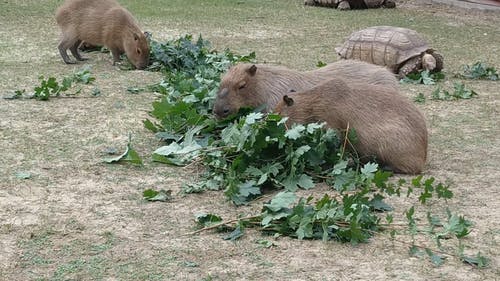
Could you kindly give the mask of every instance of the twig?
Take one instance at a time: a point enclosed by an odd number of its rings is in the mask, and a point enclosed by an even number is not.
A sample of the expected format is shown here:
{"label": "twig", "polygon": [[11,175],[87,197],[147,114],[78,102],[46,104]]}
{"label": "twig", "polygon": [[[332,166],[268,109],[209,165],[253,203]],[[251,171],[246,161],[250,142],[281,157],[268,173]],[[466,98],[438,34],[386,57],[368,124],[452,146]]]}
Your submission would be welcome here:
{"label": "twig", "polygon": [[348,122],[347,124],[346,133],[344,138],[344,142],[343,144],[341,153],[340,158],[342,159],[344,155],[345,150],[347,145],[348,139],[349,128],[350,124]]}
{"label": "twig", "polygon": [[205,231],[217,228],[221,226],[235,222],[242,220],[248,220],[257,218],[261,217],[260,213],[259,215],[254,215],[230,220],[221,222],[214,225],[209,226],[189,233],[184,234],[187,235],[193,235]]}

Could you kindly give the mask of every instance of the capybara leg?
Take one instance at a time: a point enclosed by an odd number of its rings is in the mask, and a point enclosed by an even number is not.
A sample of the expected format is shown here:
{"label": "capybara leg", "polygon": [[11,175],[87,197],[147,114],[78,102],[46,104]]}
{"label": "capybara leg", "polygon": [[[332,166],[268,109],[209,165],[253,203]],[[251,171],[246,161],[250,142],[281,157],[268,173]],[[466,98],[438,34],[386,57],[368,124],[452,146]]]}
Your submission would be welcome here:
{"label": "capybara leg", "polygon": [[84,61],[89,59],[81,57],[78,51],[78,48],[82,41],[81,40],[77,40],[70,48],[70,50],[73,56],[79,61]]}
{"label": "capybara leg", "polygon": [[74,64],[77,62],[71,61],[66,51],[67,49],[60,43],[58,47],[60,54],[63,59],[63,61],[67,64]]}
{"label": "capybara leg", "polygon": [[112,54],[113,58],[113,65],[114,65],[122,59],[120,59],[121,51],[117,48],[111,48],[110,50]]}
{"label": "capybara leg", "polygon": [[68,49],[72,47],[76,39],[69,38],[68,36],[63,33],[61,37],[61,40],[58,46],[59,51],[61,56],[66,64],[74,64],[77,62],[72,61],[69,57],[66,51]]}
{"label": "capybara leg", "polygon": [[337,9],[342,10],[349,10],[350,8],[349,2],[347,0],[343,0],[345,1],[340,2],[338,6],[337,5]]}

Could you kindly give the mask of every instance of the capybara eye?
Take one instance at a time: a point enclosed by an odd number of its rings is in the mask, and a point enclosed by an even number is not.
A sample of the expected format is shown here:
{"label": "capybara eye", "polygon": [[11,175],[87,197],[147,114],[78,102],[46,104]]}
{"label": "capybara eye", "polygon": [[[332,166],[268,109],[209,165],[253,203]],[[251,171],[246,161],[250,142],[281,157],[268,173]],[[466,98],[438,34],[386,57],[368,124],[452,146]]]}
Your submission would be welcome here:
{"label": "capybara eye", "polygon": [[241,82],[238,89],[240,89],[240,90],[246,87],[246,82],[242,82],[242,84]]}
{"label": "capybara eye", "polygon": [[137,53],[140,54],[141,54],[141,50],[139,49],[137,49]]}

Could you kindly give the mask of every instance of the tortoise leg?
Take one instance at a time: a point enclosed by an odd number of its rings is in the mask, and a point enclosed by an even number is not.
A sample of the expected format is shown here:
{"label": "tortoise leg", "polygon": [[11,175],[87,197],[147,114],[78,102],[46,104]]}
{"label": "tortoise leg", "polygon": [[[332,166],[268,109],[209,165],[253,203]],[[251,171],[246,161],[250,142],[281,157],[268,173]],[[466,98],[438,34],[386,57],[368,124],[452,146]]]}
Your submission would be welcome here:
{"label": "tortoise leg", "polygon": [[432,71],[437,72],[438,72],[442,70],[444,67],[444,60],[442,55],[438,53],[434,52],[432,52],[431,55],[435,58],[436,62],[436,66],[434,70]]}
{"label": "tortoise leg", "polygon": [[345,1],[342,1],[338,4],[337,9],[342,10],[349,10],[350,8],[349,2],[347,0],[343,0]]}
{"label": "tortoise leg", "polygon": [[422,60],[421,56],[417,56],[408,60],[401,66],[399,70],[398,75],[400,79],[405,77],[409,74],[417,71],[421,68],[421,64]]}
{"label": "tortoise leg", "polygon": [[387,8],[395,8],[396,6],[395,2],[390,0],[385,1],[382,5],[382,7]]}

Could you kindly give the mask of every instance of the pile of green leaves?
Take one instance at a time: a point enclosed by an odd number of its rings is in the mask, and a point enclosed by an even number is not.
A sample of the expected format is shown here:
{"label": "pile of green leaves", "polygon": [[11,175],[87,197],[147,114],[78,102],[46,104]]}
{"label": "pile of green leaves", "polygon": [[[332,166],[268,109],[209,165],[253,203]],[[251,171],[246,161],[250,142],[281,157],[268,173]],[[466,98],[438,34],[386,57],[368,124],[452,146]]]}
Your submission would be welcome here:
{"label": "pile of green leaves", "polygon": [[400,80],[401,83],[412,84],[417,84],[432,85],[439,81],[443,80],[445,77],[444,73],[440,72],[430,72],[427,70],[423,70],[418,72],[408,74],[407,76]]}
{"label": "pile of green leaves", "polygon": [[499,75],[496,68],[489,66],[485,63],[479,61],[470,66],[468,65],[464,65],[463,68],[463,72],[458,76],[468,79],[483,79],[495,81],[499,79]]}
{"label": "pile of green leaves", "polygon": [[[364,242],[392,222],[392,213],[386,216],[386,224],[382,223],[380,212],[389,212],[393,209],[384,201],[386,197],[403,194],[403,189],[409,195],[420,190],[418,199],[423,205],[432,198],[451,198],[452,194],[448,187],[440,183],[435,184],[433,178],[425,180],[418,176],[408,185],[403,179],[393,183],[390,172],[380,170],[377,164],[369,163],[362,165],[355,155],[348,153],[350,145],[356,142],[355,131],[341,132],[323,129],[324,124],[293,125],[290,129],[286,125],[286,119],[274,114],[265,114],[244,110],[238,115],[222,122],[213,119],[211,109],[220,81],[220,76],[230,64],[253,59],[253,55],[239,57],[226,50],[222,54],[210,50],[209,43],[200,38],[195,42],[188,36],[164,43],[153,43],[151,70],[163,71],[165,79],[149,88],[164,95],[160,101],[154,102],[151,114],[156,120],[146,120],[145,125],[167,143],[154,152],[153,160],[178,166],[202,164],[206,171],[196,181],[187,183],[183,186],[184,192],[202,192],[206,190],[223,190],[228,199],[237,205],[250,204],[253,200],[276,190],[280,192],[264,204],[259,214],[227,221],[215,214],[203,214],[198,216],[198,225],[204,229],[217,229],[231,232],[223,238],[233,240],[242,236],[246,227],[260,227],[265,233],[296,237],[300,239],[314,239],[335,240],[354,243]],[[332,195],[326,195],[317,201],[313,197],[297,198],[296,189],[312,189],[320,181],[332,187]],[[458,220],[457,227],[469,228],[465,220]],[[409,212],[407,216],[410,223],[416,221]],[[158,195],[151,193],[148,198]],[[410,226],[410,230],[419,232]]]}

